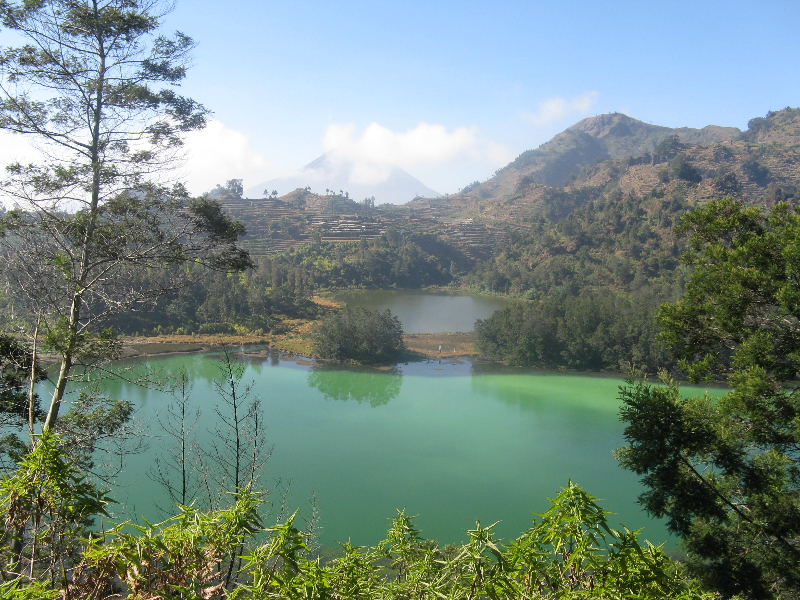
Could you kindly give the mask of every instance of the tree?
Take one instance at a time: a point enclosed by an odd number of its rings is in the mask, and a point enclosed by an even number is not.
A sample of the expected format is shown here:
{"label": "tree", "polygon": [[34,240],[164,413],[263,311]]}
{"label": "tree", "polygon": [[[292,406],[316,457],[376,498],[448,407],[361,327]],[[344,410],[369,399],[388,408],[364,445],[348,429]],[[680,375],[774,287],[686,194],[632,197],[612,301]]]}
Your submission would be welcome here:
{"label": "tree", "polygon": [[650,514],[667,518],[668,528],[682,537],[692,571],[710,587],[729,597],[739,593],[751,598],[795,598],[800,590],[800,398],[796,384],[800,360],[800,211],[784,203],[776,205],[767,215],[727,197],[685,215],[678,230],[689,235],[690,247],[683,260],[695,268],[682,299],[661,308],[662,339],[671,347],[692,382],[715,375],[727,377],[732,390],[714,402],[707,397],[685,399],[670,377],[662,376],[663,387],[631,381],[621,391],[627,446],[617,453],[623,466],[641,475],[648,490],[639,498]]}
{"label": "tree", "polygon": [[191,400],[192,387],[188,373],[182,369],[176,376],[176,384],[172,392],[175,401],[168,405],[161,415],[157,415],[157,420],[167,440],[162,456],[155,458],[147,475],[165,490],[172,504],[187,505],[194,501],[201,485],[197,471],[195,458],[198,451],[195,430],[201,414],[199,409],[192,411]]}
{"label": "tree", "polygon": [[212,383],[222,402],[214,407],[216,418],[212,436],[211,446],[206,452],[210,472],[204,474],[209,504],[213,509],[221,505],[224,495],[246,488],[254,489],[259,487],[265,464],[271,455],[271,448],[266,445],[264,434],[265,422],[260,399],[252,394],[254,382],[242,383],[246,366],[235,356],[230,348],[224,348],[217,364],[219,375]]}
{"label": "tree", "polygon": [[[38,365],[34,365],[32,352],[22,342],[7,334],[0,334],[0,426],[4,429],[9,428],[19,431],[27,427],[29,434],[33,432],[35,422],[43,416],[39,395],[31,392],[30,385],[46,379],[46,372]],[[25,444],[16,433],[9,433],[0,439],[0,469],[7,470],[27,452]]]}
{"label": "tree", "polygon": [[226,182],[225,188],[226,192],[235,198],[241,199],[244,191],[243,186],[243,179],[231,179]]}
{"label": "tree", "polygon": [[220,269],[242,269],[250,265],[249,256],[234,244],[244,228],[224,216],[218,203],[206,199],[192,200],[183,185],[169,181],[169,170],[181,147],[181,133],[204,127],[207,111],[194,100],[177,95],[173,88],[185,75],[193,40],[178,31],[172,38],[158,34],[159,22],[170,7],[155,0],[46,0],[1,4],[2,23],[27,42],[19,48],[3,48],[0,63],[0,128],[31,137],[42,148],[43,160],[39,165],[10,164],[1,191],[22,208],[6,212],[0,223],[0,249],[3,274],[15,294],[16,311],[28,314],[27,335],[42,334],[49,351],[59,356],[60,365],[43,427],[47,430],[55,425],[68,380],[77,365],[91,366],[118,354],[119,345],[112,331],[101,332],[108,316],[143,307],[198,274],[187,266],[185,279],[151,287],[146,276],[148,270],[174,264],[197,263]]}
{"label": "tree", "polygon": [[677,135],[669,135],[660,141],[655,147],[653,153],[653,164],[667,161],[672,158],[685,147],[684,146]]}
{"label": "tree", "polygon": [[324,319],[313,333],[314,351],[324,358],[332,358],[338,360],[353,360],[364,363],[377,363],[390,361],[396,358],[404,349],[402,323],[387,310],[383,312],[371,311],[359,307],[345,309]]}
{"label": "tree", "polygon": [[747,175],[750,180],[761,186],[765,186],[767,184],[770,174],[770,170],[761,164],[752,156],[742,163],[742,172]]}
{"label": "tree", "polygon": [[686,154],[681,152],[672,159],[669,164],[671,170],[675,177],[693,183],[698,183],[702,180],[702,176],[698,170],[690,163]]}
{"label": "tree", "polygon": [[730,195],[739,193],[741,189],[739,181],[735,173],[731,171],[727,171],[724,167],[719,167],[713,180],[714,187],[722,194]]}

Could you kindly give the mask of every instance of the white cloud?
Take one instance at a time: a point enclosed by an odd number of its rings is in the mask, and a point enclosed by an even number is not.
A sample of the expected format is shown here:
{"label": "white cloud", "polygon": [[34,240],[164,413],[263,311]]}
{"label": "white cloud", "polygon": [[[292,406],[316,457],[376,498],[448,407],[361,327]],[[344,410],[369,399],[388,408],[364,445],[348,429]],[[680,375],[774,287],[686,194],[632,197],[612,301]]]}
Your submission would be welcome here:
{"label": "white cloud", "polygon": [[521,113],[522,118],[534,125],[536,127],[543,127],[572,115],[577,114],[585,114],[595,105],[599,97],[599,92],[595,91],[587,92],[580,96],[569,99],[561,97],[555,97],[544,100],[538,104],[538,109],[536,113]]}
{"label": "white cloud", "polygon": [[221,121],[211,120],[204,130],[187,133],[185,140],[185,146],[187,150],[187,159],[183,169],[188,188],[195,195],[211,190],[216,184],[223,184],[230,179],[260,180],[267,179],[273,168],[272,164],[250,147],[248,136],[238,131],[228,128]]}
{"label": "white cloud", "polygon": [[397,133],[373,121],[359,136],[353,124],[333,124],[326,129],[322,142],[324,152],[333,161],[349,162],[353,164],[350,174],[351,182],[362,184],[376,184],[386,180],[390,173],[390,164],[406,168],[421,165],[443,164],[466,160],[496,164],[504,164],[510,160],[511,153],[502,145],[479,139],[476,127],[459,127],[450,132],[442,125],[420,122],[416,128]]}
{"label": "white cloud", "polygon": [[[198,195],[210,190],[217,184],[235,178],[261,181],[268,178],[273,170],[272,164],[259,154],[249,147],[249,138],[241,132],[228,128],[221,121],[211,120],[205,129],[188,133],[185,137],[186,156],[182,166],[175,174],[179,180],[185,181],[191,193]],[[0,170],[14,162],[41,162],[44,157],[42,153],[30,143],[27,136],[17,135],[4,131],[0,131]]]}
{"label": "white cloud", "polygon": [[0,131],[0,165],[4,166],[17,162],[24,163],[36,163],[41,161],[43,157],[40,151],[30,144],[29,137],[24,135],[16,134],[6,131]]}
{"label": "white cloud", "polygon": [[[30,143],[31,137],[0,130],[0,179],[5,178],[5,167],[10,164],[18,163],[27,164],[36,164],[42,162],[44,156],[42,152]],[[9,208],[19,201],[13,198],[0,196],[0,205]]]}

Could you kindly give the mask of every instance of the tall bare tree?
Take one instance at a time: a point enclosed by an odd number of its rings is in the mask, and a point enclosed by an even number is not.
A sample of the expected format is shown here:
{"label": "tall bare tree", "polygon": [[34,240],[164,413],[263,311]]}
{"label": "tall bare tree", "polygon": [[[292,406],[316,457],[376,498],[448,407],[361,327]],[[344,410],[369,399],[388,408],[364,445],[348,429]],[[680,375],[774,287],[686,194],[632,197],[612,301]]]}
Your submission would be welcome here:
{"label": "tall bare tree", "polygon": [[160,22],[172,5],[158,0],[29,0],[0,3],[3,25],[25,39],[24,45],[0,50],[0,128],[30,137],[44,156],[39,164],[9,164],[1,193],[19,208],[5,212],[0,223],[0,268],[14,297],[15,313],[27,315],[29,336],[37,323],[47,349],[61,359],[43,428],[54,427],[68,381],[118,354],[120,345],[111,331],[103,331],[105,320],[112,314],[140,308],[191,278],[193,270],[187,266],[184,280],[149,285],[147,270],[183,263],[202,264],[229,271],[250,266],[248,254],[235,245],[244,228],[223,215],[219,204],[206,199],[191,199],[184,186],[171,180],[183,133],[205,126],[207,110],[195,101],[177,94],[174,87],[184,78],[194,43],[180,31],[169,37],[159,33]]}
{"label": "tall bare tree", "polygon": [[205,453],[209,469],[208,478],[213,484],[212,489],[216,490],[217,497],[209,496],[209,504],[216,509],[220,503],[219,494],[234,492],[244,488],[260,486],[265,464],[271,456],[272,448],[265,443],[265,421],[260,398],[252,394],[254,382],[243,382],[245,366],[232,348],[227,347],[222,350],[217,366],[220,375],[214,379],[213,386],[221,401],[214,409],[216,417],[209,447]]}
{"label": "tall bare tree", "polygon": [[176,376],[176,384],[172,392],[175,400],[166,406],[165,410],[156,417],[166,439],[162,456],[155,458],[148,475],[164,489],[173,504],[187,505],[194,501],[201,486],[200,473],[201,461],[197,459],[199,448],[196,439],[195,429],[200,418],[200,409],[192,407],[191,398],[192,385],[186,370],[181,370]]}

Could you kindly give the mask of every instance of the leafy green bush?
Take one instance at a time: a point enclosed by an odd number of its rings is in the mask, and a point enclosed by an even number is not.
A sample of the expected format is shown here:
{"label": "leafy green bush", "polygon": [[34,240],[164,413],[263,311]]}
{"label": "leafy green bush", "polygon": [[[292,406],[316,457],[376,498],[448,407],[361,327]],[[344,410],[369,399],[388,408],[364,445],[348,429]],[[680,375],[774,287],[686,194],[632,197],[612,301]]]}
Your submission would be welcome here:
{"label": "leafy green bush", "polygon": [[387,310],[383,312],[370,311],[360,307],[345,309],[324,319],[313,333],[314,345],[314,352],[324,358],[330,358],[338,360],[353,360],[363,363],[376,363],[387,362],[396,358],[404,349],[402,323]]}

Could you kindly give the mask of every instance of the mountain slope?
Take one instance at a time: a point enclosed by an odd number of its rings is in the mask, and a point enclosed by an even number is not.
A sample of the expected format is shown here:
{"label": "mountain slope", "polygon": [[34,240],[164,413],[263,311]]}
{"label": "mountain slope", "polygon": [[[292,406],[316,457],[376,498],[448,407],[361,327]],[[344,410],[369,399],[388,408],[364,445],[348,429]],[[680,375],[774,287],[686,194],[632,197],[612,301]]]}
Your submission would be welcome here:
{"label": "mountain slope", "polygon": [[670,136],[677,136],[682,143],[706,144],[735,139],[742,133],[739,129],[730,127],[708,126],[701,129],[654,126],[619,113],[613,113],[585,119],[564,131],[536,149],[526,151],[484,183],[466,187],[465,192],[476,194],[484,199],[514,196],[519,187],[533,183],[551,186],[561,186],[572,176],[599,162],[616,158],[638,157],[653,151],[660,142]]}
{"label": "mountain slope", "polygon": [[[675,234],[675,226],[686,212],[714,198],[729,195],[750,206],[765,206],[781,200],[800,205],[800,109],[785,109],[751,121],[746,133],[734,139],[707,143],[723,132],[709,128],[687,132],[691,141],[683,141],[673,132],[641,155],[610,159],[586,168],[562,187],[549,187],[532,181],[520,184],[508,198],[462,197],[451,201],[461,214],[472,212],[507,225],[507,236],[491,258],[479,264],[463,281],[474,289],[523,297],[532,301],[498,313],[476,325],[476,346],[485,356],[516,364],[587,369],[628,370],[632,365],[649,372],[676,367],[670,354],[658,343],[655,316],[663,302],[679,298],[688,273],[680,259],[688,240]],[[642,127],[640,132],[612,130],[621,120],[608,119],[594,130],[596,140],[614,141],[623,153],[632,142],[645,143],[664,132]],[[578,124],[590,130],[598,121]]]}
{"label": "mountain slope", "polygon": [[[800,109],[787,108],[750,121],[750,128],[744,134],[733,128],[710,126],[700,129],[682,128],[676,129],[650,125],[620,114],[603,115],[583,120],[536,149],[524,153],[485,182],[468,186],[458,195],[425,201],[441,218],[458,219],[469,218],[525,225],[542,218],[558,220],[589,201],[613,196],[679,193],[689,206],[723,195],[732,195],[748,203],[770,203],[796,195],[800,185]],[[410,207],[422,206],[422,201],[415,201]]]}
{"label": "mountain slope", "polygon": [[586,133],[597,140],[607,153],[609,158],[621,158],[641,156],[646,152],[652,152],[661,141],[671,135],[676,135],[681,142],[706,145],[722,141],[734,139],[742,133],[738,128],[711,125],[698,129],[686,127],[672,128],[648,124],[619,113],[612,113],[584,119],[568,129],[568,131],[578,131]]}

